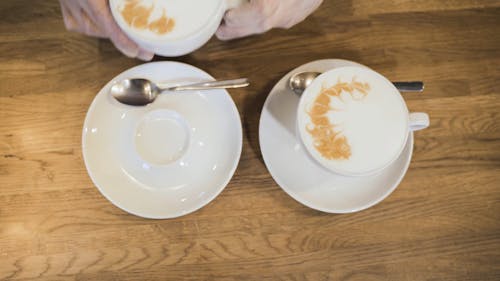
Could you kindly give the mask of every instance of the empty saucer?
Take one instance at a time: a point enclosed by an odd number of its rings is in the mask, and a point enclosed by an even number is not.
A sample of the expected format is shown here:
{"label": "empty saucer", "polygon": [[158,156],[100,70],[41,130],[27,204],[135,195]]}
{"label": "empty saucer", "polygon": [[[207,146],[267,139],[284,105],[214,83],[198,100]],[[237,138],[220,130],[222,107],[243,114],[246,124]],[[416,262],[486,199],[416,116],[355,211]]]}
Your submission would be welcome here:
{"label": "empty saucer", "polygon": [[141,65],[130,69],[120,74],[111,81],[98,93],[88,111],[85,121],[82,139],[82,148],[85,164],[92,181],[102,194],[115,205],[128,212],[142,217],[159,219],[178,217],[192,212],[204,206],[214,199],[224,188],[232,177],[239,161],[242,147],[242,130],[239,114],[233,101],[226,90],[175,92],[159,95],[155,102],[146,106],[138,107],[130,106],[119,103],[109,94],[110,87],[117,81],[129,78],[145,78],[158,83],[175,84],[213,80],[211,76],[199,69],[189,65],[173,62],[156,62]]}

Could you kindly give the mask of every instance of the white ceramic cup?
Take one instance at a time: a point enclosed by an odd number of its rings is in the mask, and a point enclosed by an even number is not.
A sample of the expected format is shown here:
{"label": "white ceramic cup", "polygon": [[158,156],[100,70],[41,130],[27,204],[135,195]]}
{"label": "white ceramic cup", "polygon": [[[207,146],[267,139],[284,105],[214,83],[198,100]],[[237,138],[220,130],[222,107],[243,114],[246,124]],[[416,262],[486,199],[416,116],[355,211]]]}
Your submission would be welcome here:
{"label": "white ceramic cup", "polygon": [[[192,52],[204,45],[213,35],[219,26],[226,11],[242,4],[247,0],[165,0],[161,1],[147,0],[109,0],[111,11],[114,18],[117,23],[124,32],[143,49],[153,52],[158,55],[170,57],[181,56]],[[138,28],[130,25],[125,19],[122,13],[127,5],[134,2],[137,6],[151,12],[147,18],[147,23],[151,23],[163,16],[174,22],[169,32],[159,34],[147,28]],[[145,20],[135,17],[132,22],[139,20]]]}
{"label": "white ceramic cup", "polygon": [[334,173],[346,176],[367,176],[381,171],[395,161],[401,154],[407,142],[410,132],[423,129],[429,127],[429,116],[425,113],[409,113],[404,99],[392,83],[382,75],[364,66],[349,66],[332,69],[317,77],[301,96],[297,114],[297,128],[301,141],[312,158],[324,167]]}

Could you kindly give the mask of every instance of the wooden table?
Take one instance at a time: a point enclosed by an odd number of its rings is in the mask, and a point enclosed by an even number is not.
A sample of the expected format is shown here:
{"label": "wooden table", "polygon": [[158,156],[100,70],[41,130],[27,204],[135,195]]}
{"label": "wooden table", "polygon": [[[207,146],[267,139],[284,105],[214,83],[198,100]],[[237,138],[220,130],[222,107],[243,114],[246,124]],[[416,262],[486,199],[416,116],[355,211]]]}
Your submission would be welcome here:
{"label": "wooden table", "polygon": [[[94,187],[83,164],[81,149],[81,131],[87,109],[99,89],[115,75],[142,62],[121,56],[109,42],[65,32],[57,1],[2,0],[0,4],[0,280],[379,280],[500,280],[500,79],[500,1],[432,0],[326,1],[320,9],[303,23],[290,30],[274,30],[263,35],[227,43],[212,39],[206,46],[190,55],[175,59],[200,67],[216,77],[248,76],[254,82],[250,88],[230,91],[240,111],[244,132],[244,146],[240,164],[230,184],[213,202],[197,212],[173,220],[147,220],[125,213],[106,200]],[[362,212],[345,215],[326,214],[305,207],[288,196],[272,179],[263,163],[258,141],[258,122],[262,105],[272,86],[288,71],[304,63],[323,58],[350,59],[370,66],[393,80],[423,80],[426,84],[425,94],[405,94],[410,110],[426,110],[432,118],[432,127],[417,134],[414,155],[409,171],[398,189],[382,203]]]}

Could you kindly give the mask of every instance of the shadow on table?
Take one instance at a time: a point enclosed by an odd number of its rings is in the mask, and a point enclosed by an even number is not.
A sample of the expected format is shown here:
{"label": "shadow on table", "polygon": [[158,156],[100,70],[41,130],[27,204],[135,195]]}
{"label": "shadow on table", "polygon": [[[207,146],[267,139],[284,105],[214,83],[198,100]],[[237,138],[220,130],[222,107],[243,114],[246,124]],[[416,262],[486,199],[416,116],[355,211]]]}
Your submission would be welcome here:
{"label": "shadow on table", "polygon": [[245,105],[243,109],[243,123],[246,136],[251,148],[258,158],[260,162],[264,164],[260,148],[259,141],[259,122],[262,109],[267,97],[272,89],[275,85],[280,80],[282,75],[278,75],[271,80],[254,95],[247,97],[245,101]]}

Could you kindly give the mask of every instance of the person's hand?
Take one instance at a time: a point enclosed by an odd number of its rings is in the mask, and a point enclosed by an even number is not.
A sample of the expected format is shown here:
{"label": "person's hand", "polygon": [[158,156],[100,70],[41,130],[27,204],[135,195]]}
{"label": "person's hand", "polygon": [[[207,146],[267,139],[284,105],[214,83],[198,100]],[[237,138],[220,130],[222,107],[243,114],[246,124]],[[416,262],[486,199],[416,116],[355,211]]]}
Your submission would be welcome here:
{"label": "person's hand", "polygon": [[242,37],[250,35],[263,33],[273,28],[290,28],[303,20],[320,6],[323,0],[251,0],[239,7],[229,10],[224,17],[224,21],[216,32],[216,36],[222,40],[228,40]]}
{"label": "person's hand", "polygon": [[127,37],[115,22],[109,7],[108,0],[59,0],[61,5],[65,25],[68,30],[82,33],[89,36],[93,36],[103,38],[109,38],[118,50],[129,57],[136,58],[147,61],[151,60],[154,55],[153,53],[142,49],[134,42]]}

